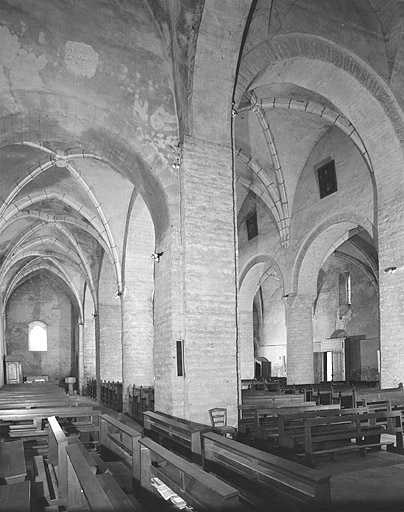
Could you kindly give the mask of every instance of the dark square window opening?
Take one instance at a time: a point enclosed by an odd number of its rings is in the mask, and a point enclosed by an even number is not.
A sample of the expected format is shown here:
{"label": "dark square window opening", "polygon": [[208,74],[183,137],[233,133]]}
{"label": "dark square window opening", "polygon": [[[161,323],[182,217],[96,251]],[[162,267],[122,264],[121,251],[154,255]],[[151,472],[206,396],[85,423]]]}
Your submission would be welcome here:
{"label": "dark square window opening", "polygon": [[258,230],[257,215],[255,211],[253,214],[249,215],[246,219],[247,232],[248,236],[248,240],[250,240],[254,238],[258,235]]}
{"label": "dark square window opening", "polygon": [[336,192],[337,192],[337,185],[335,165],[335,161],[331,160],[317,169],[318,184],[319,186],[320,199],[324,198]]}

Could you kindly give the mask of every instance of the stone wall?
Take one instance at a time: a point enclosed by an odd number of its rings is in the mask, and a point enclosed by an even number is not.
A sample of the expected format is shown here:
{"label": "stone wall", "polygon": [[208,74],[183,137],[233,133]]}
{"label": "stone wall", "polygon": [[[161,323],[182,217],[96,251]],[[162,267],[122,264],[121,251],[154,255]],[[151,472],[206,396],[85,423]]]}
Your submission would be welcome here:
{"label": "stone wall", "polygon": [[[7,354],[22,356],[22,367],[23,375],[48,375],[50,380],[57,382],[71,375],[73,362],[72,357],[72,304],[61,286],[46,273],[40,273],[27,280],[15,290],[7,304],[6,313],[6,342]],[[48,350],[44,352],[28,352],[28,324],[34,321],[40,321],[46,324],[47,328]]]}

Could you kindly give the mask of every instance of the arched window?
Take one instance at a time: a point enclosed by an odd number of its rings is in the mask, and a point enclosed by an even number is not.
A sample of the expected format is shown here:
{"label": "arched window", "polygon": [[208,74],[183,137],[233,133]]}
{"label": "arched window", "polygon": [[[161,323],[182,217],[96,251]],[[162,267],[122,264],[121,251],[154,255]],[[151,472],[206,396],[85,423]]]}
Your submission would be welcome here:
{"label": "arched window", "polygon": [[45,323],[38,321],[34,321],[29,324],[29,340],[28,338],[29,351],[47,351],[47,327]]}
{"label": "arched window", "polygon": [[339,306],[344,306],[352,304],[352,295],[351,278],[350,273],[346,271],[339,275]]}

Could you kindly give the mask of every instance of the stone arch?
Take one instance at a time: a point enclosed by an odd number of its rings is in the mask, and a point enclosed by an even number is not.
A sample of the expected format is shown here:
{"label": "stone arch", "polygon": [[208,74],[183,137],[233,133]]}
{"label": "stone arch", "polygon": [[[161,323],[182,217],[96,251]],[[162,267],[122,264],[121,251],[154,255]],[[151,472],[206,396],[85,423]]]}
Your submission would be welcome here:
{"label": "stone arch", "polygon": [[[189,129],[192,135],[201,139],[209,141],[214,141],[220,144],[230,144],[230,136],[231,112],[235,77],[244,28],[250,8],[254,4],[253,0],[246,0],[242,2],[231,2],[227,3],[220,0],[205,0],[199,31],[194,62],[192,92],[190,96],[189,121]],[[212,122],[212,112],[213,106],[215,122]],[[221,61],[227,65],[218,65],[218,61]],[[205,105],[212,105],[212,109],[207,109]]]}
{"label": "stone arch", "polygon": [[171,203],[178,198],[169,198],[164,190],[171,190],[176,179],[166,158],[152,146],[137,144],[136,128],[120,116],[107,111],[96,105],[76,98],[66,98],[61,95],[38,91],[34,92],[20,92],[21,111],[5,116],[0,131],[0,147],[8,145],[42,141],[61,143],[65,142],[83,149],[108,163],[117,171],[127,176],[145,200],[153,219],[157,236],[163,236],[170,225],[171,213]]}
{"label": "stone arch", "polygon": [[[243,95],[264,83],[273,82],[288,82],[315,92],[330,100],[343,114],[357,131],[369,155],[371,164],[375,172],[376,182],[388,179],[401,178],[402,174],[403,150],[401,145],[404,140],[404,121],[403,114],[395,98],[384,81],[376,74],[372,68],[356,55],[339,45],[322,37],[299,33],[279,35],[258,45],[241,60],[235,96],[238,105]],[[373,129],[376,123],[378,130]],[[384,158],[389,153],[389,159]]]}
{"label": "stone arch", "polygon": [[240,370],[242,379],[254,378],[254,351],[253,328],[253,301],[257,291],[265,279],[273,278],[279,280],[279,285],[283,292],[283,277],[279,266],[273,257],[266,254],[259,254],[250,259],[241,271],[239,279],[239,327],[240,349]]}
{"label": "stone arch", "polygon": [[374,235],[374,228],[371,222],[366,218],[358,214],[351,212],[342,212],[329,217],[313,229],[302,245],[294,263],[292,275],[292,288],[293,294],[297,294],[314,298],[316,294],[317,278],[319,270],[323,262],[330,253],[330,251],[337,248],[349,230],[354,229],[360,226],[366,230],[373,239]]}

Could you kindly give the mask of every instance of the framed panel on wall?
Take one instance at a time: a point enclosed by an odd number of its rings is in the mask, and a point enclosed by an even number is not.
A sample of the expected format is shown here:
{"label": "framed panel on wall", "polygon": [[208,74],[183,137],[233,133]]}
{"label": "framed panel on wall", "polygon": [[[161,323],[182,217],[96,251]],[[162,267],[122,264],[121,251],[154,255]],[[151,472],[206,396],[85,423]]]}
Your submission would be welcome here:
{"label": "framed panel on wall", "polygon": [[336,192],[337,192],[337,184],[335,164],[335,160],[329,160],[329,161],[317,168],[317,178],[319,189],[320,199],[322,199]]}

